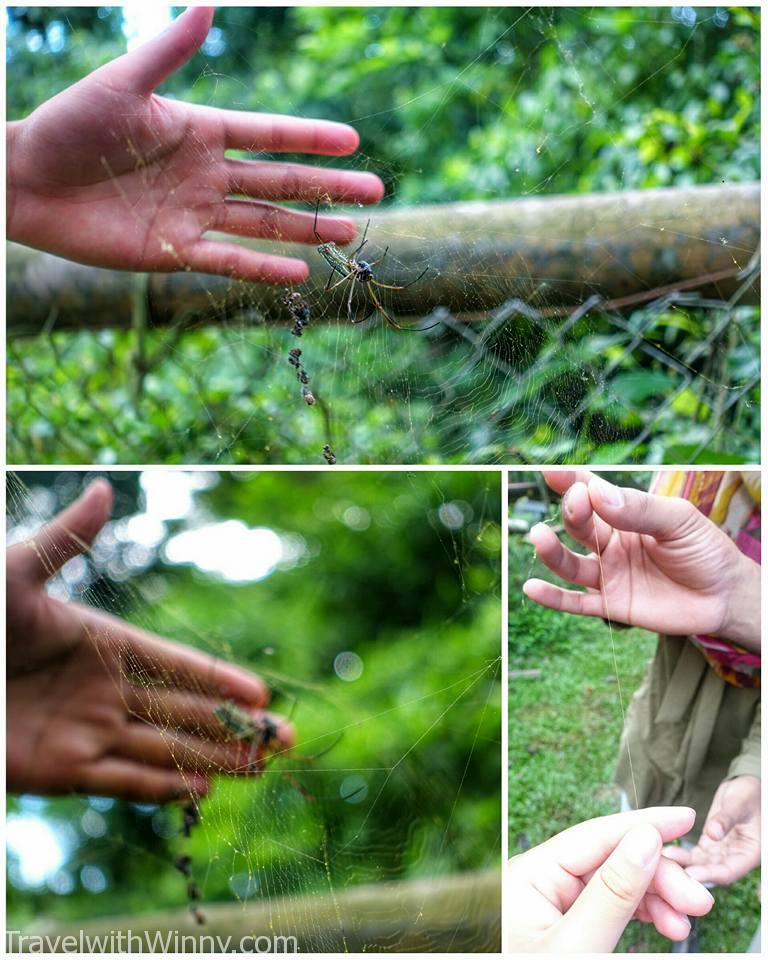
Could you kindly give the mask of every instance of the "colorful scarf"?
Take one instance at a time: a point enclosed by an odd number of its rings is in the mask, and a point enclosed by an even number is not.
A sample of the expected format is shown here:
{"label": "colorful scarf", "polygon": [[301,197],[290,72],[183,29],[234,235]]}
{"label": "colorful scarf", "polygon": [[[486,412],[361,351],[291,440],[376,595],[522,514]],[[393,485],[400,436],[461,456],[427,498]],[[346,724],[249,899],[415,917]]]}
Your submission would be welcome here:
{"label": "colorful scarf", "polygon": [[[719,526],[736,544],[743,553],[759,565],[761,561],[760,474],[755,472],[721,471],[664,471],[657,473],[651,486],[651,492],[657,495],[682,497],[690,501],[706,516]],[[760,655],[746,650],[735,644],[714,637],[698,635],[691,639],[718,675],[729,684],[739,687],[760,687]]]}

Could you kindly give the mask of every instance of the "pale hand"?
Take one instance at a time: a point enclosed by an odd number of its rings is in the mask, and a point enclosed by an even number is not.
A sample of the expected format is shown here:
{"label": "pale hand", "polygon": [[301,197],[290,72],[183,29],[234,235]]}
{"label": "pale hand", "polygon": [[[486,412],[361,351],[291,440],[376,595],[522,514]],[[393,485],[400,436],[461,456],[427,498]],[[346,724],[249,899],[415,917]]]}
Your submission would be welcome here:
{"label": "pale hand", "polygon": [[730,885],[757,867],[761,860],[761,783],[756,776],[744,774],[722,782],[715,794],[697,845],[691,849],[672,847],[664,853],[686,868],[688,875],[702,882]]}
{"label": "pale hand", "polygon": [[702,916],[710,910],[714,900],[706,888],[686,874],[680,866],[662,855],[662,843],[686,834],[695,820],[694,810],[682,807],[659,807],[602,817],[576,825],[510,861],[506,896],[505,925],[507,932],[505,949],[512,952],[546,952],[551,954],[612,952],[630,919],[653,923],[659,933],[673,940],[685,940],[690,930],[689,916]]}
{"label": "pale hand", "polygon": [[536,578],[523,585],[527,596],[542,605],[565,612],[598,617],[671,635],[713,634],[753,650],[760,650],[759,622],[760,567],[741,553],[731,539],[689,502],[680,498],[655,496],[631,489],[617,487],[585,471],[544,472],[547,483],[563,495],[562,512],[565,529],[575,540],[594,552],[582,556],[565,547],[549,527],[538,523],[530,533],[537,555],[556,575],[573,584],[586,588],[586,592],[567,590]]}

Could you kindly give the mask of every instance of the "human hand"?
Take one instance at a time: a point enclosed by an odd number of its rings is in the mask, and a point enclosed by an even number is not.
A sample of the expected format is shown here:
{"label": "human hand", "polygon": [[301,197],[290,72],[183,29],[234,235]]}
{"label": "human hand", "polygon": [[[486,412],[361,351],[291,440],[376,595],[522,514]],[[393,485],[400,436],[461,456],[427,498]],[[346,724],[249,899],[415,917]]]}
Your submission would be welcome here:
{"label": "human hand", "polygon": [[[270,283],[302,283],[308,276],[308,266],[301,260],[256,252],[236,244],[203,238],[207,231],[314,244],[313,215],[275,205],[272,201],[323,199],[374,204],[383,196],[383,185],[376,175],[287,163],[226,158],[225,150],[347,155],[355,151],[360,140],[354,129],[341,123],[198,106],[159,96],[153,90],[192,57],[207,36],[213,17],[213,8],[191,7],[155,39],[103,66],[37,108],[28,118],[7,125],[7,234],[10,239],[89,265],[137,271],[193,270]],[[317,221],[322,240],[345,244],[354,239],[355,227],[349,218],[323,217]]]}
{"label": "human hand", "polygon": [[702,916],[710,910],[714,900],[707,889],[686,874],[680,866],[662,855],[662,842],[678,838],[690,830],[696,816],[692,809],[683,807],[657,807],[597,818],[570,828],[510,861],[506,900],[507,950],[514,952],[581,953],[612,951],[631,918],[653,923],[659,933],[673,940],[685,940],[691,928],[687,916]]}
{"label": "human hand", "polygon": [[720,784],[715,794],[697,845],[691,849],[673,846],[665,849],[664,855],[685,867],[687,875],[703,883],[709,882],[721,885],[732,884],[759,865],[761,860],[761,784],[757,777],[750,775],[739,775]]}
{"label": "human hand", "polygon": [[[158,802],[207,793],[211,772],[241,773],[250,770],[250,745],[230,741],[213,711],[225,698],[233,700],[259,720],[269,699],[269,690],[260,678],[190,648],[151,635],[94,608],[60,601],[45,593],[45,582],[63,564],[86,549],[109,517],[112,498],[110,486],[100,479],[32,539],[9,548],[7,555],[7,784],[10,791],[49,794],[76,792]],[[294,739],[291,725],[270,714],[278,729],[271,748],[289,748]]]}
{"label": "human hand", "polygon": [[566,531],[577,541],[594,552],[585,557],[566,548],[548,526],[537,523],[530,535],[538,557],[558,576],[574,584],[588,588],[586,592],[570,591],[537,579],[527,581],[523,589],[529,598],[549,608],[583,615],[594,616],[673,635],[705,634],[718,636],[753,650],[760,650],[760,567],[740,552],[730,538],[689,502],[680,498],[660,497],[611,484],[586,471],[547,471],[544,475],[548,484],[563,495],[562,514]]}

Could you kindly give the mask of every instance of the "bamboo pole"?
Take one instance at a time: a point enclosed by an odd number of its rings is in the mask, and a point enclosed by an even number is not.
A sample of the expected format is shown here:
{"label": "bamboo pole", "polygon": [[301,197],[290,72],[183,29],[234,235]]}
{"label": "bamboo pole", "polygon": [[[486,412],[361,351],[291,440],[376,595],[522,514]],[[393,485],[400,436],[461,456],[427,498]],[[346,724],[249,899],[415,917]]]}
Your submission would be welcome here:
{"label": "bamboo pole", "polygon": [[[376,949],[389,952],[496,952],[500,951],[501,885],[499,872],[494,870],[438,878],[422,879],[395,883],[364,885],[340,893],[277,898],[260,903],[204,905],[205,926],[197,925],[188,910],[127,917],[101,918],[77,924],[39,924],[23,933],[27,936],[45,936],[50,952],[63,952],[66,948],[64,937],[91,938],[85,952],[107,952],[110,948],[133,952],[127,939],[129,934],[144,938],[142,953],[150,950],[146,943],[157,943],[156,952],[173,952],[173,947],[163,949],[160,938],[177,933],[181,937],[196,937],[198,952],[220,951],[213,938],[231,938],[230,948],[237,951],[243,938],[295,937],[299,952],[362,952]],[[37,952],[36,943],[30,940],[21,943],[22,951]],[[19,947],[11,938],[9,948]],[[117,941],[122,934],[122,947]]]}
{"label": "bamboo pole", "polygon": [[[423,316],[439,305],[459,314],[479,315],[514,297],[543,307],[577,306],[596,294],[608,301],[648,294],[659,288],[678,285],[725,299],[739,287],[739,276],[758,247],[760,228],[759,183],[747,183],[586,195],[560,196],[376,210],[353,214],[362,232],[370,215],[369,243],[364,255],[374,260],[388,244],[390,254],[375,274],[382,282],[403,284],[429,266],[428,274],[406,291],[387,291],[386,305],[399,316]],[[130,273],[86,267],[9,243],[7,254],[8,331],[11,336],[27,336],[49,331],[130,327],[135,286]],[[241,320],[289,322],[282,289],[192,273],[152,275],[145,284],[151,325],[215,323],[235,315]],[[312,274],[304,289],[310,302],[327,306],[322,320],[345,319],[345,284],[332,298],[323,293],[329,271],[314,247],[243,240],[250,247],[306,258]],[[760,302],[757,281],[741,300],[745,303]]]}

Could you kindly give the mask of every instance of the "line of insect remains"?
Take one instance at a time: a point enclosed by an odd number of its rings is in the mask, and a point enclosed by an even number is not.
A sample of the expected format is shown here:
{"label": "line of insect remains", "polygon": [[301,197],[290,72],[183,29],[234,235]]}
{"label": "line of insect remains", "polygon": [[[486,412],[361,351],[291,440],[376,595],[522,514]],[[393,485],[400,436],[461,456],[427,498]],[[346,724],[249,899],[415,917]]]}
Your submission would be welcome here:
{"label": "line of insect remains", "polygon": [[[297,338],[301,338],[310,322],[311,316],[311,309],[309,304],[300,292],[286,289],[280,302],[288,308],[293,323],[290,333]],[[297,378],[301,386],[301,398],[308,407],[314,407],[318,401],[310,387],[310,377],[302,360],[303,350],[297,346],[289,349],[288,362],[296,371]],[[336,464],[336,458],[331,449],[327,442],[322,449],[323,457],[328,464]],[[330,450],[332,459],[327,455]]]}
{"label": "line of insect remains", "polygon": [[[357,258],[368,242],[370,219],[367,221],[362,240],[356,249],[349,255],[343,251],[332,241],[324,241],[318,231],[319,199],[315,208],[313,232],[318,243],[317,252],[331,269],[324,291],[324,295],[332,292],[345,284],[349,285],[346,306],[347,320],[354,325],[361,324],[377,313],[381,314],[389,326],[400,331],[419,332],[428,330],[439,325],[439,321],[427,327],[404,328],[385,310],[376,292],[377,289],[400,291],[407,289],[420,281],[430,269],[428,265],[415,279],[404,285],[384,284],[376,279],[374,269],[382,263],[388,254],[389,245],[380,256],[371,262]],[[359,284],[367,295],[367,308],[361,316],[356,316],[353,307],[354,296]],[[338,274],[342,279],[336,280]]]}
{"label": "line of insect remains", "polygon": [[[187,853],[182,853],[175,858],[173,862],[174,867],[186,880],[186,891],[190,912],[198,925],[203,925],[207,922],[204,912],[200,909],[199,902],[201,898],[201,892],[193,874],[193,860],[191,855]],[[184,838],[190,838],[192,831],[200,822],[200,814],[199,801],[190,796],[181,806],[182,820],[181,832]]]}

